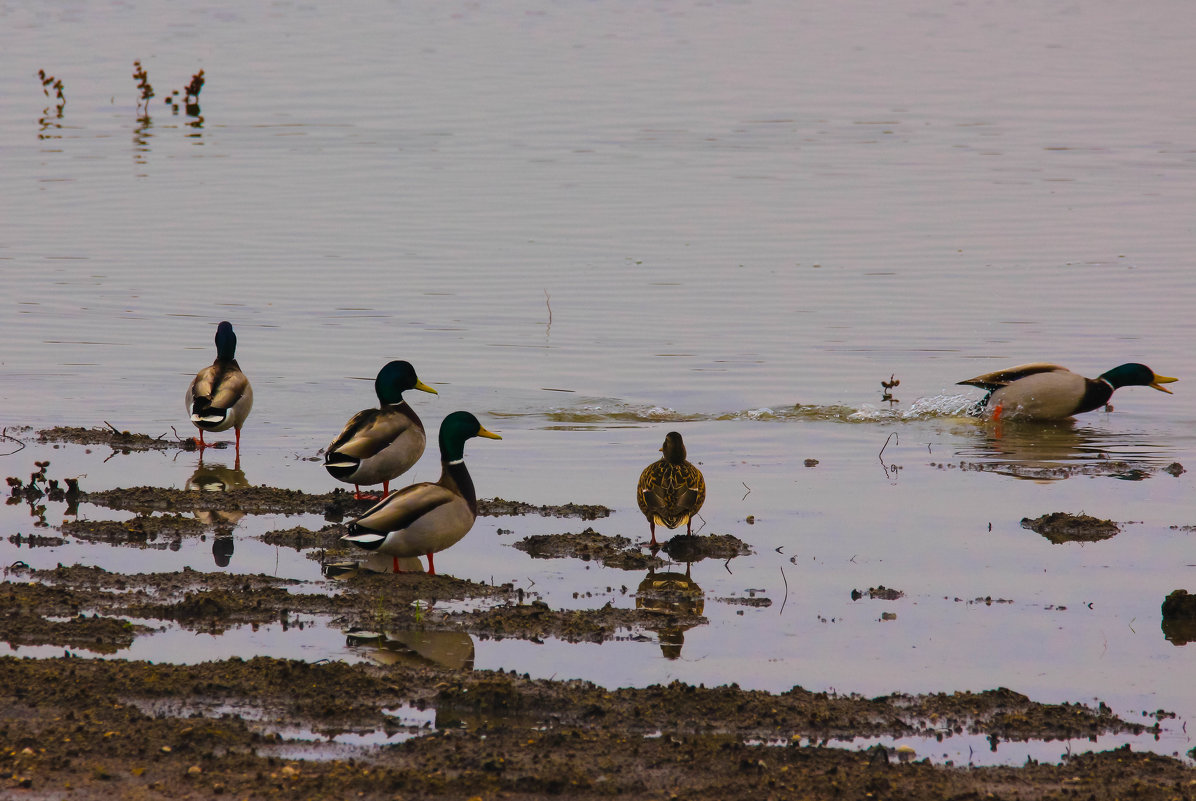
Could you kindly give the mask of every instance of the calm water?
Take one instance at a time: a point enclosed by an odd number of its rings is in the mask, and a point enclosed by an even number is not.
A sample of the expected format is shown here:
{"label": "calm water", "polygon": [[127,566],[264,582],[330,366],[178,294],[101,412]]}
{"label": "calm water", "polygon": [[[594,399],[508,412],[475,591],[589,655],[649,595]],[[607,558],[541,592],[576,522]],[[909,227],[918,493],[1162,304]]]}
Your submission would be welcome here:
{"label": "calm water", "polygon": [[[1163,708],[1182,715],[1156,749],[1167,753],[1192,747],[1180,725],[1196,713],[1196,645],[1174,646],[1160,632],[1159,603],[1174,588],[1196,589],[1196,537],[1191,472],[1173,477],[1157,469],[1176,461],[1196,472],[1191,254],[1196,252],[1196,17],[1180,2],[1043,4],[543,3],[359,3],[335,11],[309,4],[0,4],[0,277],[0,425],[111,424],[154,435],[186,427],[180,397],[190,375],[212,359],[215,322],[231,319],[257,400],[243,439],[246,480],[319,491],[333,484],[311,458],[372,395],[369,382],[384,361],[405,357],[442,394],[411,399],[431,428],[452,409],[471,409],[505,439],[471,442],[467,454],[480,493],[543,503],[592,502],[617,509],[599,531],[644,538],[632,486],[670,428],[682,431],[709,484],[705,531],[734,533],[754,545],[753,557],[693,566],[710,624],[686,631],[680,659],[665,659],[655,639],[585,646],[478,641],[476,664],[622,685],[671,680],[870,693],[1011,687],[1040,700],[1105,700],[1125,715]],[[1135,387],[1072,426],[993,433],[956,413],[978,393],[953,383],[989,369],[1032,360],[1058,361],[1090,376],[1132,359],[1181,378],[1172,397]],[[508,545],[524,535],[581,529],[580,523],[487,518],[437,565],[466,579],[516,581],[557,606],[631,604],[642,575],[528,557]],[[122,551],[83,545],[4,554],[39,564],[76,561],[124,570],[227,569],[318,578],[317,565],[252,539],[295,519],[244,519],[229,568],[214,566],[210,542],[186,541],[178,551]],[[196,458],[27,448],[0,463],[17,476],[48,455],[53,476],[84,474],[87,489],[142,483],[185,486]],[[197,653],[364,658],[336,632],[321,627],[231,635]],[[1053,545],[1018,522],[1055,510],[1133,521],[1104,543]],[[205,69],[199,118],[161,102]],[[161,659],[191,636],[166,633],[139,642],[127,656]],[[131,72],[139,58],[156,90],[145,121]],[[902,601],[851,601],[850,591],[882,584],[905,591]],[[64,81],[65,108],[42,96],[39,68]],[[30,529],[27,511],[4,507],[4,534]],[[1127,460],[1143,481],[1101,470],[1104,457]],[[882,404],[880,382],[894,375],[898,405]],[[754,592],[774,601],[765,609],[729,602]],[[436,478],[431,454],[412,478]]]}

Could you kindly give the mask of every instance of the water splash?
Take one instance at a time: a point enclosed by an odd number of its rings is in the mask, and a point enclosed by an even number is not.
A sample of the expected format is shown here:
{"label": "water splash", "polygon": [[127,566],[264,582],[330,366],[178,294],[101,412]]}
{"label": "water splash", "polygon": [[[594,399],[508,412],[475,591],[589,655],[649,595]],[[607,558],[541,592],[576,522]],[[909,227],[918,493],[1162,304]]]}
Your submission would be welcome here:
{"label": "water splash", "polygon": [[850,420],[874,421],[917,420],[948,417],[973,417],[977,402],[975,397],[962,394],[950,394],[917,399],[908,409],[882,409],[866,404],[850,416]]}
{"label": "water splash", "polygon": [[781,404],[718,412],[683,412],[666,406],[628,403],[617,399],[590,399],[573,406],[553,408],[544,412],[531,412],[504,416],[544,417],[551,423],[553,428],[588,427],[599,425],[629,425],[718,421],[781,422],[815,422],[819,421],[853,423],[893,422],[969,416],[976,405],[976,398],[961,393],[920,399],[907,408],[880,408],[866,403],[857,408],[846,405]]}

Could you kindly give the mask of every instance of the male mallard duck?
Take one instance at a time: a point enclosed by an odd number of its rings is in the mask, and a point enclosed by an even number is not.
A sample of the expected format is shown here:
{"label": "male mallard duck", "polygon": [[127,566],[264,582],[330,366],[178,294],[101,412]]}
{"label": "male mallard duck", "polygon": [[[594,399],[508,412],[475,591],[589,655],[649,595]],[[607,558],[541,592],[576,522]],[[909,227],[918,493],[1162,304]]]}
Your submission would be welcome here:
{"label": "male mallard duck", "polygon": [[700,510],[705,498],[705,484],[702,474],[697,467],[686,461],[686,451],[681,434],[669,431],[660,450],[664,454],[661,459],[651,464],[642,471],[637,488],[637,503],[650,524],[651,544],[656,546],[655,527],[658,523],[669,529],[675,529],[684,523],[687,527],[687,533],[692,534],[692,517]]}
{"label": "male mallard duck", "polygon": [[333,478],[355,485],[355,498],[361,499],[360,485],[383,484],[383,497],[389,493],[389,481],[406,472],[416,463],[424,451],[426,438],[423,424],[413,409],[402,398],[403,392],[412,388],[438,395],[436,390],[419,380],[412,365],[405,361],[391,361],[380,370],[375,381],[375,389],[381,408],[363,410],[354,415],[327,448],[323,464]]}
{"label": "male mallard duck", "polygon": [[201,451],[207,446],[203,439],[204,431],[217,432],[233,427],[236,434],[236,453],[239,461],[239,446],[241,429],[252,407],[253,395],[251,385],[235,360],[236,336],[230,323],[224,320],[218,326],[215,336],[217,356],[213,363],[198,372],[186,391],[185,402],[191,421],[199,430],[198,444]]}
{"label": "male mallard duck", "polygon": [[349,533],[341,539],[369,550],[393,556],[393,571],[400,572],[398,559],[426,554],[428,558],[428,574],[434,574],[433,554],[448,548],[463,538],[471,528],[477,515],[477,503],[474,486],[463,459],[465,441],[476,436],[501,440],[499,435],[484,429],[473,414],[458,410],[447,416],[441,424],[439,435],[442,470],[439,482],[414,484],[393,492],[349,524]]}
{"label": "male mallard duck", "polygon": [[994,419],[1011,418],[1046,420],[1062,419],[1105,406],[1116,388],[1137,385],[1148,386],[1171,394],[1162,384],[1174,382],[1176,378],[1157,375],[1147,366],[1137,363],[1126,363],[1112,369],[1093,379],[1086,378],[1058,365],[1047,363],[1030,363],[982,375],[957,383],[985,388],[989,393],[978,405],[979,409],[990,408]]}

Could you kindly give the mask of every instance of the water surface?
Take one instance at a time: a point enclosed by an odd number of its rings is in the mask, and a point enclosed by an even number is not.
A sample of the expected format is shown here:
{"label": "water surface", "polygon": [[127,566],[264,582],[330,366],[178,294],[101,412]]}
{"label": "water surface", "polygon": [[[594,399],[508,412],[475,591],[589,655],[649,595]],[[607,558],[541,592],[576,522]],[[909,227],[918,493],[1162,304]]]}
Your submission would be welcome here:
{"label": "water surface", "polygon": [[[598,530],[645,538],[632,487],[669,429],[681,430],[709,485],[704,531],[733,533],[752,544],[752,557],[692,566],[711,623],[685,632],[680,659],[666,659],[654,638],[595,646],[478,642],[476,664],[627,686],[669,680],[874,693],[1011,687],[1041,701],[1103,699],[1124,715],[1163,708],[1181,713],[1164,753],[1191,748],[1179,725],[1195,712],[1193,646],[1171,644],[1160,631],[1159,604],[1169,591],[1194,582],[1192,491],[1192,473],[1160,473],[1167,464],[1196,465],[1190,400],[1196,147],[1192,16],[1177,3],[1077,5],[704,3],[359,3],[341,10],[294,3],[173,5],[139,0],[119,5],[1,5],[0,192],[0,425],[112,425],[156,435],[186,428],[180,397],[190,375],[212,359],[215,322],[232,320],[257,400],[243,439],[242,467],[249,482],[325,491],[332,483],[312,458],[372,395],[369,381],[386,360],[405,357],[441,395],[411,399],[430,427],[456,408],[471,409],[504,440],[469,443],[467,456],[480,493],[541,503],[600,502],[617,510]],[[978,394],[954,382],[991,369],[1032,360],[1058,361],[1090,376],[1129,360],[1181,378],[1172,397],[1137,387],[1069,426],[995,432],[958,413]],[[437,565],[465,579],[515,581],[557,606],[633,602],[640,575],[529,558],[509,544],[571,523],[487,518]],[[24,475],[38,457],[92,489],[140,483],[185,487],[196,458],[28,448],[3,459],[8,474]],[[184,542],[176,552],[78,546],[6,553],[33,562],[79,561],[122,570],[215,569],[210,542]],[[245,519],[228,569],[317,578],[316,564],[254,543],[252,535],[296,520]],[[358,658],[341,640],[316,628],[228,639],[228,652]],[[1127,522],[1120,535],[1100,543],[1052,545],[1019,522],[1058,510]],[[203,67],[199,116],[161,102]],[[157,92],[147,115],[138,108],[131,62],[139,58]],[[851,591],[881,584],[905,591],[902,601],[851,601]],[[39,68],[64,81],[63,113],[40,91]],[[5,506],[5,529],[29,530],[26,511]],[[763,609],[725,601],[754,591],[774,601]],[[439,471],[430,453],[410,478],[431,481]],[[880,382],[894,375],[896,404],[882,403]]]}

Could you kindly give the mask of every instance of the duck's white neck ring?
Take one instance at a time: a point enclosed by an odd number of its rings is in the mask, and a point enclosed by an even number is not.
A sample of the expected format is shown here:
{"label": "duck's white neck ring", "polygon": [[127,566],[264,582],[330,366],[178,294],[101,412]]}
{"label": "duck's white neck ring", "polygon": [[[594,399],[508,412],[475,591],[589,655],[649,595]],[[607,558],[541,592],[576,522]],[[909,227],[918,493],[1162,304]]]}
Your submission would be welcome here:
{"label": "duck's white neck ring", "polygon": [[1104,383],[1109,387],[1111,391],[1115,391],[1116,387],[1109,381],[1105,377],[1101,377],[1097,379]]}
{"label": "duck's white neck ring", "polygon": [[461,459],[453,460],[448,462],[448,465],[452,466],[453,465],[458,465],[463,464],[464,461],[462,457]]}

